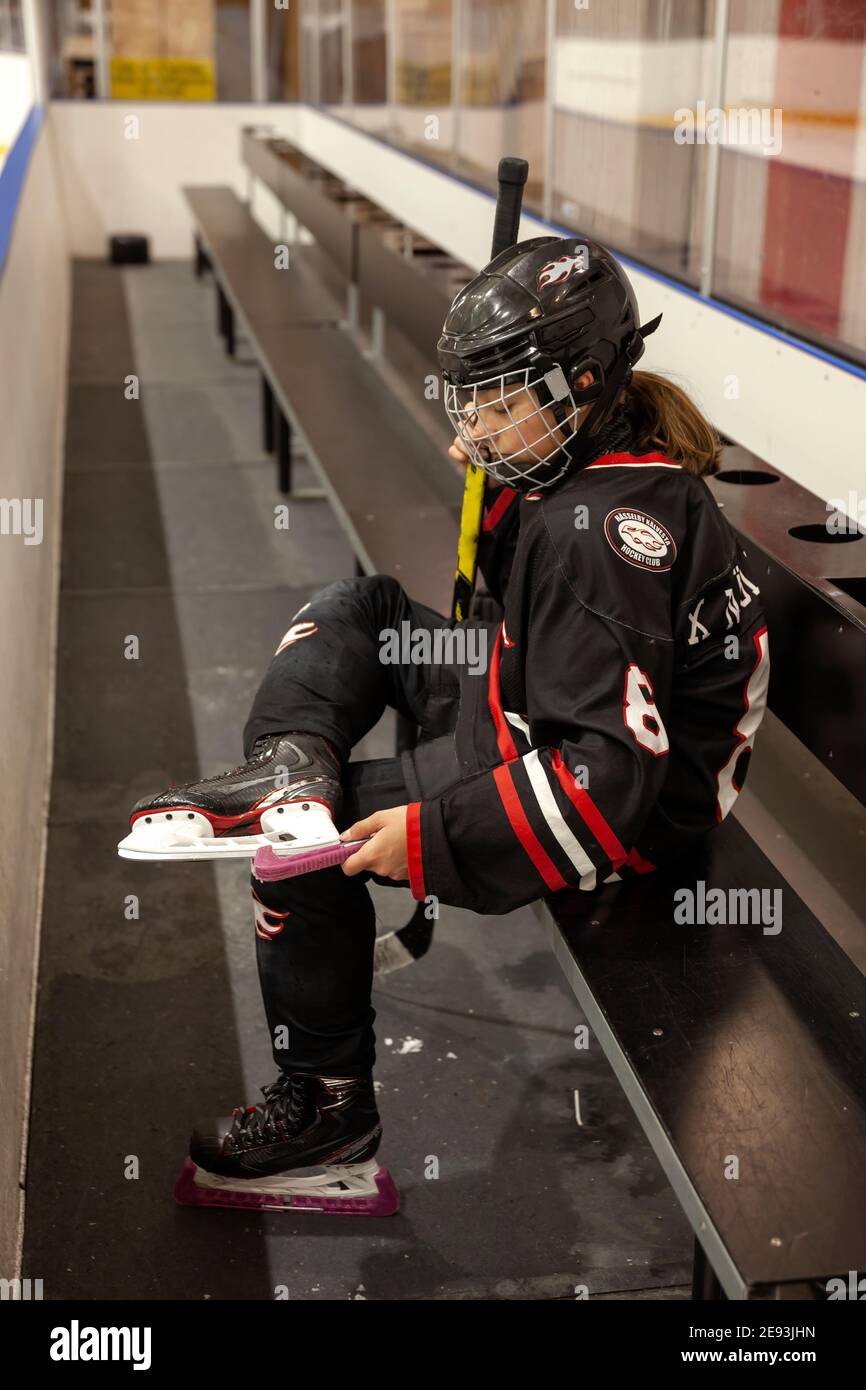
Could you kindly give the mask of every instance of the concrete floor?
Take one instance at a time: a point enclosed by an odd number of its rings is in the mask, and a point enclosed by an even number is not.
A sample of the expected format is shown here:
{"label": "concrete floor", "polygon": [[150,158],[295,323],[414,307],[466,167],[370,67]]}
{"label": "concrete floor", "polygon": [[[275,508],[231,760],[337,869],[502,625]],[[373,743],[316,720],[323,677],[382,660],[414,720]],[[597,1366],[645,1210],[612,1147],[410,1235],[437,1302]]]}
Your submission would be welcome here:
{"label": "concrete floor", "polygon": [[[261,673],[288,619],[315,587],[354,570],[352,555],[325,501],[292,502],[290,530],[274,530],[275,467],[259,450],[259,378],[241,340],[238,362],[227,360],[214,328],[213,289],[182,263],[124,270],[79,262],[75,282],[67,441],[57,707],[28,1176],[24,1275],[43,1279],[46,1299],[270,1299],[283,1288],[292,1299],[567,1299],[583,1284],[594,1298],[686,1298],[692,1245],[690,1230],[597,1044],[575,1052],[574,1029],[583,1020],[529,910],[490,920],[444,908],[431,954],[376,989],[379,1099],[386,1130],[382,1153],[403,1194],[401,1214],[382,1220],[183,1209],[170,1193],[195,1118],[254,1101],[274,1073],[257,984],[246,868],[241,864],[138,865],[115,856],[131,803],[141,795],[239,762],[241,726]],[[376,892],[381,930],[405,921],[411,904],[403,889]],[[394,743],[385,720],[355,756],[387,756]],[[124,398],[127,375],[140,378],[140,399]],[[295,483],[311,482],[300,459]]]}

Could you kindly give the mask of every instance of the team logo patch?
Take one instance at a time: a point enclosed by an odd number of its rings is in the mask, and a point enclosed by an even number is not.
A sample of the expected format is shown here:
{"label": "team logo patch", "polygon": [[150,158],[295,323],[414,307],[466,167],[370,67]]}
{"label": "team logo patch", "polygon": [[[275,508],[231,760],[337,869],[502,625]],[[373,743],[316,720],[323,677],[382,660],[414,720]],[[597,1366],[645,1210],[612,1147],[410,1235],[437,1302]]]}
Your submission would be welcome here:
{"label": "team logo patch", "polygon": [[605,534],[610,545],[624,560],[636,567],[662,572],[670,569],[676,557],[677,552],[675,543],[669,531],[654,518],[642,512],[624,508],[612,510],[607,516],[604,525]]}

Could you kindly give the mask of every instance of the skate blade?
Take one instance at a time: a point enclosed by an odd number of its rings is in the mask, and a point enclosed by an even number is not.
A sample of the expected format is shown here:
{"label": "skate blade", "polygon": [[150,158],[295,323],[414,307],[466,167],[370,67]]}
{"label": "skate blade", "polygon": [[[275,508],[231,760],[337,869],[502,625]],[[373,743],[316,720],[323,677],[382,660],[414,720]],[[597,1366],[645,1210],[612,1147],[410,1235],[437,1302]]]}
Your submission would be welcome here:
{"label": "skate blade", "polygon": [[202,837],[171,841],[164,836],[144,836],[133,831],[117,844],[118,857],[137,861],[171,860],[252,859],[259,849],[270,844],[268,837],[260,834],[245,836],[210,838]]}
{"label": "skate blade", "polygon": [[356,841],[342,842],[338,841],[330,845],[311,848],[300,848],[291,850],[279,849],[270,843],[256,851],[253,868],[254,877],[264,882],[281,880],[342,863],[367,842],[367,838]]}
{"label": "skate blade", "polygon": [[[235,834],[228,833],[235,823],[229,818],[215,818],[214,823],[204,812],[180,805],[170,810],[140,813],[129,833],[118,845],[118,856],[133,860],[177,860],[252,859],[259,849],[285,845],[285,853],[297,853],[341,844],[328,807],[314,798],[308,798],[265,805],[267,798],[259,804],[259,820],[248,822],[258,830]],[[284,795],[278,790],[271,794],[271,798]]]}
{"label": "skate blade", "polygon": [[259,847],[270,842],[266,833],[252,833],[259,828],[255,821],[250,821],[248,833],[220,834],[216,832],[233,828],[231,821],[213,824],[205,813],[187,807],[179,806],[169,811],[155,811],[137,816],[129,834],[118,843],[118,856],[134,860],[197,860],[219,858],[252,858]]}
{"label": "skate blade", "polygon": [[305,1176],[289,1174],[246,1180],[221,1177],[200,1168],[187,1155],[174,1188],[174,1197],[178,1204],[266,1211],[302,1210],[336,1214],[376,1216],[386,1216],[396,1213],[399,1208],[399,1193],[388,1170],[379,1166],[374,1158],[362,1164],[322,1167]]}

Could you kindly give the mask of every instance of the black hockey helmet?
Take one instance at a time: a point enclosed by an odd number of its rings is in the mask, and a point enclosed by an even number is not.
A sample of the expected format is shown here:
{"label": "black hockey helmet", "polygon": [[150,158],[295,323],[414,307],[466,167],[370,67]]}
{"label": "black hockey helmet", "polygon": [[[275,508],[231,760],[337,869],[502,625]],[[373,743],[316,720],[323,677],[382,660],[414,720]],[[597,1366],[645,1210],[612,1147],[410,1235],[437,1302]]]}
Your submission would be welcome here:
{"label": "black hockey helmet", "polygon": [[[584,238],[543,236],[520,242],[499,254],[454,299],[437,346],[444,381],[446,410],[473,461],[500,481],[523,490],[548,487],[589,456],[594,437],[613,411],[644,349],[644,338],[657,328],[660,316],[640,329],[634,291],[622,267],[605,247]],[[503,455],[497,437],[516,428],[522,447]],[[587,371],[592,372],[592,384],[576,389],[574,382]],[[538,409],[526,411],[527,388],[534,393]],[[593,404],[582,420],[577,419],[582,406]],[[539,437],[539,416],[544,427]]]}

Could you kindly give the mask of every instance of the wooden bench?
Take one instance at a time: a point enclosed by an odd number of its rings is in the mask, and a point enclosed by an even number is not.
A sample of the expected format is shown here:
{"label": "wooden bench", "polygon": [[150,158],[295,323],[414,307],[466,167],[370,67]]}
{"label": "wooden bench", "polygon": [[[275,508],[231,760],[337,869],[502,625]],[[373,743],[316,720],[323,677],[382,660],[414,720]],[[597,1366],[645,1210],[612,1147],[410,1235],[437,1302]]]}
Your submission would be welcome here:
{"label": "wooden bench", "polygon": [[[195,270],[199,277],[207,267],[213,272],[217,294],[217,323],[229,355],[234,356],[237,324],[249,335],[253,326],[266,322],[287,327],[315,327],[339,322],[345,315],[345,308],[323,275],[322,254],[317,246],[292,246],[287,269],[276,269],[275,247],[234,192],[226,186],[192,186],[183,189],[194,222]],[[272,453],[276,443],[274,401],[268,378],[262,373],[262,417],[265,450]],[[290,439],[284,430],[279,432],[278,465],[281,490],[289,490],[290,464]]]}
{"label": "wooden bench", "polygon": [[375,204],[299,151],[286,140],[262,135],[256,126],[243,127],[241,134],[241,157],[251,176],[260,180],[281,204],[313,237],[315,245],[342,277],[346,287],[348,323],[354,328],[358,322],[358,257],[360,228],[371,221],[387,227],[395,225],[393,219]]}
{"label": "wooden bench", "polygon": [[[638,881],[607,886],[599,895],[554,894],[536,908],[551,945],[695,1232],[693,1298],[823,1298],[827,1278],[866,1268],[866,978],[732,815],[711,837],[703,857]],[[817,499],[774,472],[772,489],[742,475],[771,470],[740,448],[725,449],[723,474],[710,485],[750,551],[750,575],[760,584],[767,613],[771,652],[770,710],[866,805],[866,762],[861,715],[866,668],[866,612],[851,596],[862,591],[866,546],[799,541],[788,532],[827,521]],[[782,928],[778,933],[761,925],[678,925],[673,915],[685,888],[699,901],[712,891],[755,890],[781,894]]]}
{"label": "wooden bench", "polygon": [[411,595],[438,611],[448,612],[463,483],[439,450],[400,407],[374,367],[361,356],[348,334],[338,329],[320,331],[313,344],[303,329],[288,329],[265,323],[251,332],[252,341],[279,408],[299,438],[350,541],[362,573],[393,573]]}
{"label": "wooden bench", "polygon": [[347,320],[353,328],[370,318],[371,359],[432,438],[448,446],[448,427],[439,392],[426,390],[430,379],[440,380],[436,346],[451,300],[474,273],[413,230],[402,225],[283,139],[274,138],[254,126],[242,131],[241,156],[251,176],[260,180],[290,215],[304,226],[345,278],[347,289]]}
{"label": "wooden bench", "polygon": [[226,186],[194,186],[183,189],[195,226],[195,264],[198,275],[208,266],[215,275],[220,307],[218,325],[225,338],[228,353],[234,354],[236,317],[246,329],[251,320],[297,325],[335,323],[345,317],[345,307],[322,282],[320,250],[314,246],[297,246],[290,248],[289,269],[278,270],[275,265],[275,247],[234,192]]}
{"label": "wooden bench", "polygon": [[296,434],[354,549],[361,573],[393,572],[413,596],[443,612],[448,610],[463,481],[433,442],[401,408],[370,361],[363,356],[349,332],[340,327],[333,303],[327,317],[305,246],[291,263],[298,271],[276,271],[272,244],[230,189],[184,189],[193,220],[197,245],[202,247],[233,316],[241,321],[262,373],[266,392],[265,417],[275,408],[281,490],[290,493],[292,439]]}

